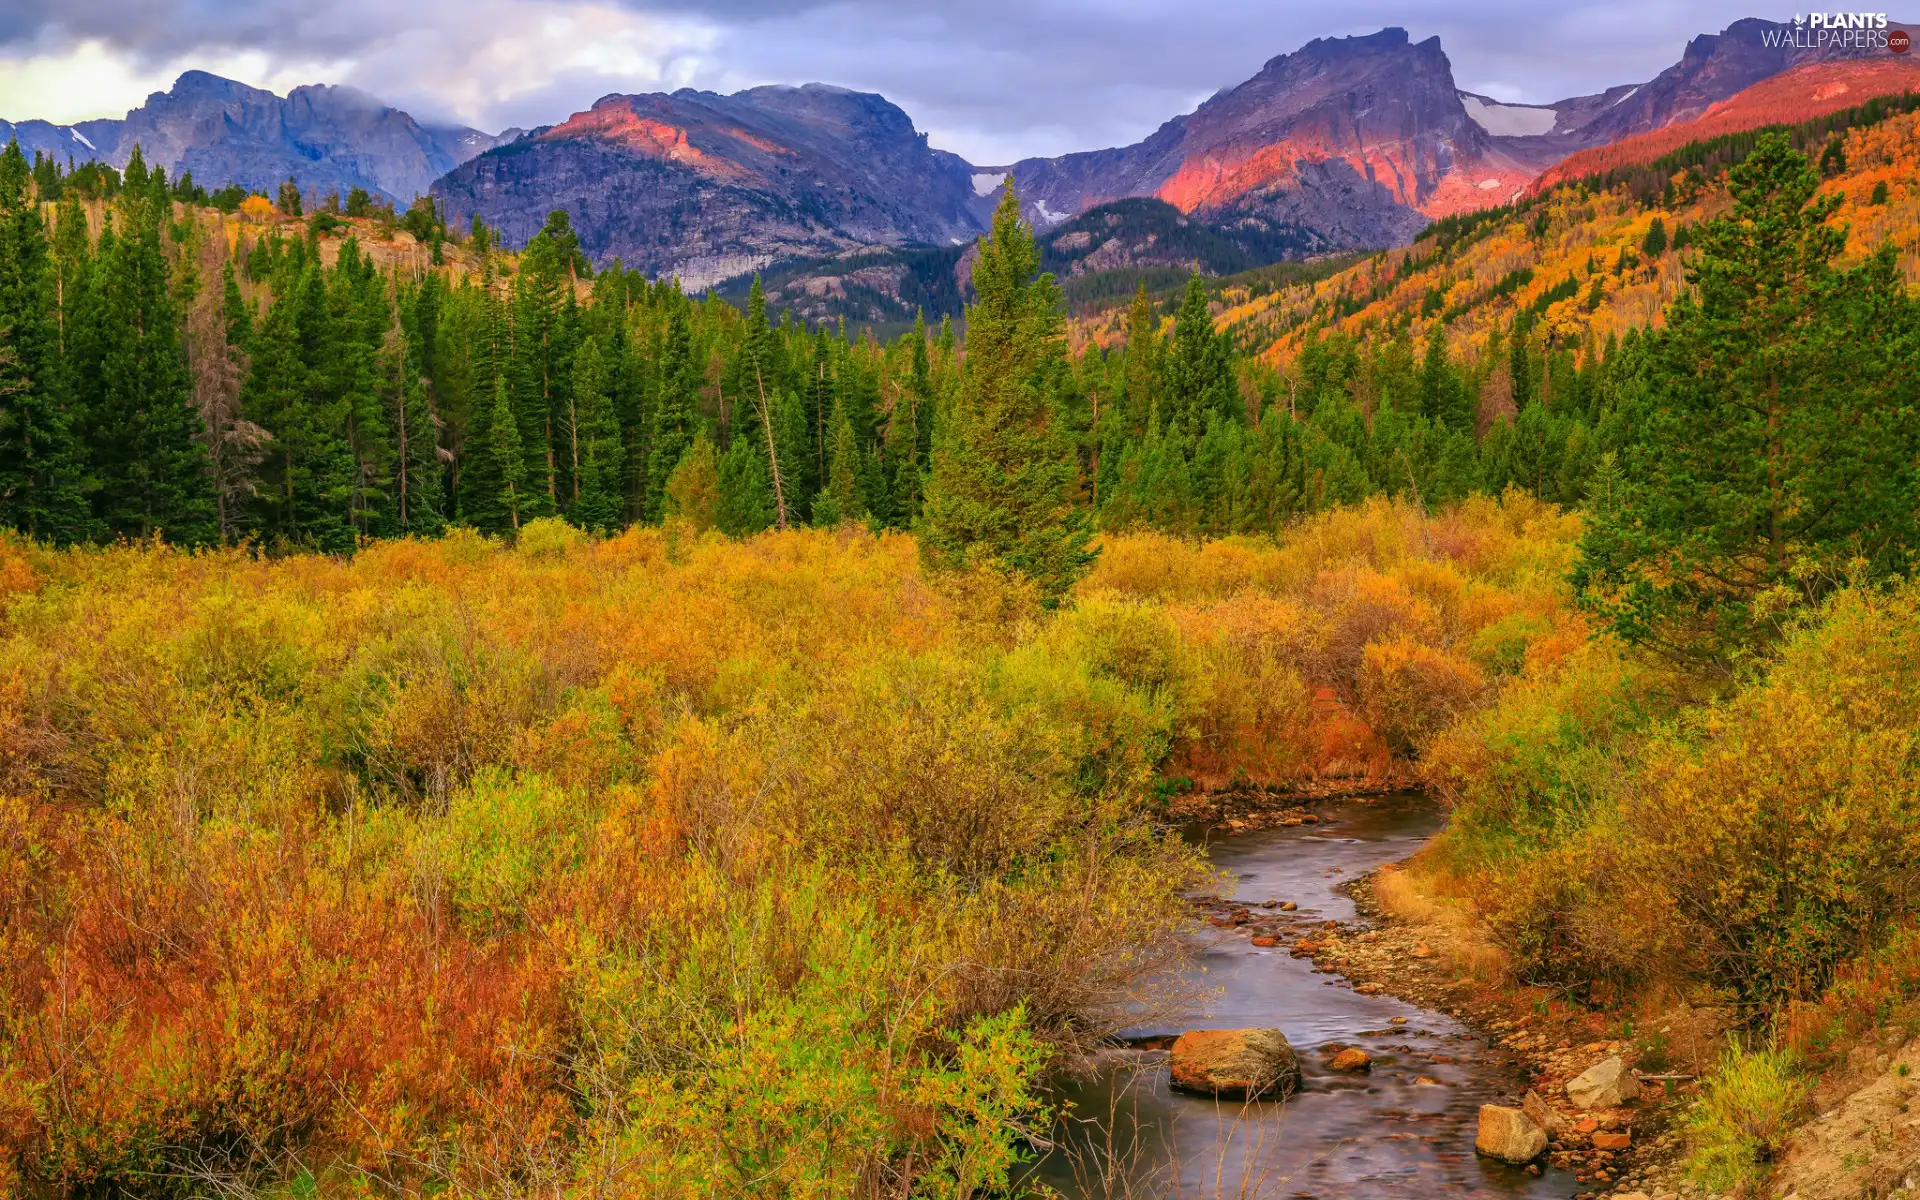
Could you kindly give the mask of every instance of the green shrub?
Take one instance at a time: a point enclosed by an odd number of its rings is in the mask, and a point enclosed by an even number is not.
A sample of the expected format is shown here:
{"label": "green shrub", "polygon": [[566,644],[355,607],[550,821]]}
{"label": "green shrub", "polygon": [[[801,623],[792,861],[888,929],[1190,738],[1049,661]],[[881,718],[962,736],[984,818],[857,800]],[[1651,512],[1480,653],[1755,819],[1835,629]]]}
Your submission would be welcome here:
{"label": "green shrub", "polygon": [[1688,1118],[1691,1147],[1685,1170],[1696,1183],[1718,1193],[1752,1194],[1763,1181],[1769,1164],[1785,1142],[1793,1122],[1809,1095],[1809,1086],[1786,1051],[1772,1048],[1749,1052],[1732,1043]]}

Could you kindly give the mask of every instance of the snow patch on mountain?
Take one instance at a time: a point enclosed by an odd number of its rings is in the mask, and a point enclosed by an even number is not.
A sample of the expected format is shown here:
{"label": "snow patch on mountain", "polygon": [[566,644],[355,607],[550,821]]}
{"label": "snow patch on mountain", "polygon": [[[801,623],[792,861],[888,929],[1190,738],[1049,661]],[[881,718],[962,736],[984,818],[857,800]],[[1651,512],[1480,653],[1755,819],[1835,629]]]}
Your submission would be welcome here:
{"label": "snow patch on mountain", "polygon": [[982,172],[973,174],[970,179],[975,196],[984,197],[989,195],[1003,184],[1007,177],[1007,172],[993,173]]}
{"label": "snow patch on mountain", "polygon": [[1557,111],[1552,108],[1503,104],[1486,98],[1463,92],[1459,97],[1469,117],[1484,130],[1496,136],[1530,136],[1547,134],[1552,131],[1558,117]]}
{"label": "snow patch on mountain", "polygon": [[1055,212],[1049,209],[1044,199],[1035,199],[1034,205],[1037,215],[1049,225],[1057,224],[1070,219],[1072,214]]}

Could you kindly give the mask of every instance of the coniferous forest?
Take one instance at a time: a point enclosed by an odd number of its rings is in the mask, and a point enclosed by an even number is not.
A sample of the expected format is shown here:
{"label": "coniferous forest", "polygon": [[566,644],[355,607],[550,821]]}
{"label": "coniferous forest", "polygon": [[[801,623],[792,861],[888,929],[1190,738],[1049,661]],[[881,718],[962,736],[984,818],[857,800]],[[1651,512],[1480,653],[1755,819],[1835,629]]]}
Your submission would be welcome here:
{"label": "coniferous forest", "polygon": [[[360,538],[435,534],[457,524],[500,535],[547,515],[602,534],[678,512],[734,536],[805,524],[911,529],[921,520],[937,437],[963,386],[962,337],[949,320],[883,345],[855,331],[770,320],[756,286],[742,311],[610,265],[593,271],[561,212],[518,254],[495,251],[480,227],[440,267],[382,264],[347,223],[324,211],[300,221],[298,193],[255,221],[191,205],[136,158],[108,200],[70,184],[52,205],[16,150],[4,158],[11,363],[22,419],[9,429],[8,525],[57,544],[156,535],[181,546],[246,543],[266,551],[348,551]],[[1141,288],[1124,317],[1124,342],[1069,355],[1064,338],[1021,370],[1058,423],[1058,450],[1072,465],[1063,495],[1101,529],[1151,528],[1190,537],[1275,533],[1300,516],[1379,494],[1434,505],[1509,488],[1576,505],[1625,438],[1625,406],[1647,354],[1637,335],[1528,362],[1524,312],[1507,345],[1467,362],[1441,333],[1360,340],[1336,333],[1306,345],[1290,370],[1276,370],[1216,330],[1211,292],[1197,275],[1177,297],[1158,301]],[[1485,420],[1481,398],[1492,368],[1517,363],[1511,408]],[[454,244],[432,227],[434,255]]]}
{"label": "coniferous forest", "polygon": [[[1861,1135],[1824,1159],[1810,1117],[1901,1104],[1920,1029],[1920,318],[1912,255],[1889,212],[1911,202],[1913,114],[1899,108],[1808,154],[1779,129],[1676,157],[1667,189],[1602,177],[1429,228],[1413,245],[1307,273],[1186,283],[1071,319],[1011,189],[971,252],[963,313],[891,339],[771,312],[757,279],[740,307],[587,256],[563,211],[513,251],[482,223],[449,230],[433,206],[217,191],[130,162],[124,172],[0,158],[0,1196],[1021,1197],[1189,1194],[1126,1157],[1073,1158],[1110,1115],[1073,1108],[1072,1082],[1203,1003],[1196,937],[1287,954],[1370,997],[1387,990],[1494,1036],[1532,1072],[1508,1107],[1522,1149],[1489,1149],[1449,1085],[1430,1142],[1499,1184],[1740,1196],[1818,1178],[1869,1192],[1904,1142]],[[1411,858],[1348,881],[1362,926],[1236,898],[1201,840],[1316,828],[1328,799],[1419,788],[1444,805],[1445,825]],[[1364,1089],[1324,1084],[1354,1046],[1312,1047],[1320,1092],[1362,1097],[1465,1067],[1396,1024]],[[1614,1071],[1606,1101],[1578,1083],[1593,1066]],[[1276,1111],[1258,1087],[1236,1123]]]}

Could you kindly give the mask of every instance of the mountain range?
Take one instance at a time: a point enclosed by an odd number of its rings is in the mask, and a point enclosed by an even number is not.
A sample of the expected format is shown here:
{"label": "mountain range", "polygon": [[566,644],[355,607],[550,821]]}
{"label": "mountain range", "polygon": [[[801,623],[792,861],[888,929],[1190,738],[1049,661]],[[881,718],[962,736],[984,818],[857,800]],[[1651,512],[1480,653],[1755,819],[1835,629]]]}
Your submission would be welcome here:
{"label": "mountain range", "polygon": [[[1827,101],[1860,80],[1860,91],[1904,89],[1906,59],[1879,51],[1810,48],[1788,25],[1750,18],[1691,41],[1675,64],[1650,80],[1543,105],[1509,104],[1459,89],[1438,38],[1413,41],[1404,29],[1312,41],[1129,146],[982,167],[930,146],[907,113],[882,96],[819,84],[759,87],[728,95],[697,91],[607,96],[557,125],[498,133],[426,124],[349,87],[299,87],[285,97],[196,71],[117,121],[0,123],[0,135],[64,160],[124,163],[136,143],[175,174],[191,169],[199,182],[268,189],[290,175],[312,192],[362,187],[400,202],[431,193],[458,224],[478,214],[512,245],[525,242],[553,209],[566,208],[588,254],[700,287],[774,264],[859,258],[869,273],[874,249],[964,246],[980,233],[1010,178],[1036,227],[1052,229],[1119,200],[1152,200],[1168,206],[1128,209],[1072,232],[1073,264],[1119,259],[1158,266],[1170,247],[1204,246],[1195,261],[1225,263],[1405,244],[1433,219],[1515,200],[1558,164],[1604,159],[1604,147],[1660,143],[1660,133],[1710,116],[1755,84],[1827,61]],[[1124,251],[1103,252],[1109,227],[1127,233]],[[926,268],[896,260],[900,280]]]}
{"label": "mountain range", "polygon": [[349,87],[314,85],[295,88],[285,97],[202,71],[187,71],[168,92],[156,92],[124,118],[91,120],[65,126],[31,120],[14,125],[0,119],[0,141],[16,137],[25,154],[43,153],[64,164],[95,160],[124,168],[137,144],[150,165],[163,165],[173,179],[188,171],[209,188],[231,183],[269,193],[291,176],[309,193],[346,192],[357,186],[402,205],[427,192],[434,180],[476,155],[519,135],[519,129],[493,136],[464,126],[429,126],[365,93]]}

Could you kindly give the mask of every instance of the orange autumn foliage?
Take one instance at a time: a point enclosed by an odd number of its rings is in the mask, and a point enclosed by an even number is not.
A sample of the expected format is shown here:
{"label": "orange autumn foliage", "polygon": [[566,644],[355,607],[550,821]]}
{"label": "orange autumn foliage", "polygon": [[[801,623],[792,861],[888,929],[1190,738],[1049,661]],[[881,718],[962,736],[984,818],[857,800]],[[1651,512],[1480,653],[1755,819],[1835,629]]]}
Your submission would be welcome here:
{"label": "orange autumn foliage", "polygon": [[[1434,724],[1522,660],[1527,642],[1579,628],[1556,579],[1578,521],[1515,496],[1433,515],[1383,502],[1314,519],[1278,543],[1114,537],[1072,606],[1047,615],[1017,583],[927,575],[911,537],[807,531],[733,540],[646,528],[601,541],[530,524],[516,548],[458,531],[436,542],[375,542],[350,558],[176,552],[151,543],[59,552],[1,541],[0,814],[0,1187],[17,1190],[277,1188],[304,1176],[323,1192],[413,1193],[429,1188],[618,1196],[745,1194],[755,1178],[807,1195],[928,1161],[962,1131],[938,1102],[959,1041],[1037,1072],[1049,1046],[1075,1047],[1135,1019],[1147,978],[1174,965],[1200,863],[1154,819],[1154,773],[1286,783],[1421,752]],[[1002,1073],[989,1098],[1012,1129],[1033,1100]]]}

